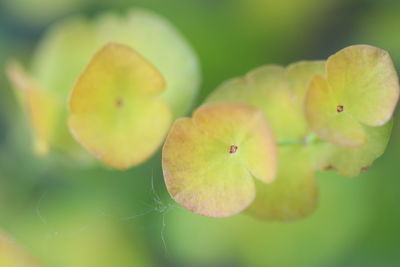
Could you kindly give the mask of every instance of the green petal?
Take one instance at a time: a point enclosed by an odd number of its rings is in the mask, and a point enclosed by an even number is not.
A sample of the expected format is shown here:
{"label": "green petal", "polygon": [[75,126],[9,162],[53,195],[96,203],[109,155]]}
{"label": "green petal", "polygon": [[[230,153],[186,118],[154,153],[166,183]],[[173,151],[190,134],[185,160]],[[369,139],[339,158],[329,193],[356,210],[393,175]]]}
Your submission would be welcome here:
{"label": "green petal", "polygon": [[93,25],[81,17],[75,17],[63,21],[53,26],[46,34],[39,44],[37,49],[34,54],[32,68],[32,75],[40,84],[44,90],[51,92],[65,103],[71,89],[79,76],[93,55],[102,45],[96,36]]}
{"label": "green petal", "polygon": [[124,17],[120,17],[113,13],[104,14],[98,18],[97,29],[98,33],[104,42],[112,41],[128,45],[132,47],[158,68],[162,74],[166,81],[166,90],[162,93],[161,97],[171,106],[174,117],[184,116],[191,107],[199,89],[201,77],[199,64],[196,54],[181,34],[165,19],[149,11],[142,9],[132,9]]}
{"label": "green petal", "polygon": [[311,81],[314,75],[322,75],[325,73],[326,63],[325,61],[301,61],[290,64],[287,68],[287,72],[288,78],[295,93],[296,98],[298,99],[297,102],[303,107],[304,103],[304,99],[308,89],[309,84]]}
{"label": "green petal", "polygon": [[108,44],[96,54],[77,82],[72,92],[69,103],[69,127],[76,139],[87,149],[107,165],[120,169],[126,169],[142,162],[152,155],[162,142],[170,123],[171,115],[168,106],[157,97],[164,90],[164,80],[159,71],[132,49],[126,46],[117,44]]}
{"label": "green petal", "polygon": [[33,131],[34,139],[34,148],[36,153],[40,155],[47,155],[49,148],[53,141],[55,128],[54,127],[59,110],[55,96],[49,92],[47,92],[38,87],[35,83],[25,72],[20,64],[16,62],[10,63],[7,68],[7,73],[11,82],[17,91],[17,95],[21,96],[22,102],[25,109]]}
{"label": "green petal", "polygon": [[264,118],[258,110],[246,105],[236,104],[209,104],[201,107],[194,112],[192,119],[187,118],[176,120],[168,136],[163,149],[163,164],[164,176],[168,191],[179,204],[196,213],[212,217],[223,217],[235,214],[243,210],[253,201],[255,194],[253,175],[261,181],[270,182],[275,178],[276,158],[274,141]]}
{"label": "green petal", "polygon": [[356,147],[365,143],[366,139],[366,134],[364,129],[360,123],[351,116],[345,106],[343,110],[339,110],[340,106],[331,89],[326,80],[321,76],[315,76],[311,82],[305,101],[305,112],[310,126],[313,131],[323,139],[327,141],[341,146],[352,147]]}
{"label": "green petal", "polygon": [[[68,130],[66,121],[68,116],[65,104],[72,88],[94,54],[106,44],[110,42],[116,42],[124,44],[134,49],[143,56],[161,72],[166,81],[166,89],[160,94],[160,98],[164,99],[176,117],[185,114],[190,107],[199,88],[200,74],[198,59],[188,43],[178,31],[166,20],[151,12],[139,9],[133,9],[124,14],[119,14],[115,12],[103,13],[98,17],[90,20],[83,17],[75,16],[61,21],[50,28],[39,43],[33,57],[32,69],[29,75],[35,82],[35,86],[40,89],[41,95],[38,100],[33,100],[36,112],[40,112],[42,117],[43,125],[39,126],[41,132],[45,129],[52,129],[50,133],[39,133],[34,125],[35,141],[35,147],[41,154],[45,154],[49,150],[58,150],[80,156],[85,153],[72,137]],[[55,117],[49,122],[44,122],[47,117]],[[53,108],[47,108],[50,104]],[[45,137],[51,134],[51,138]]]}
{"label": "green petal", "polygon": [[288,80],[285,68],[273,65],[268,65],[256,69],[248,73],[245,77],[234,79],[225,83],[218,88],[207,98],[206,102],[236,102],[249,104],[261,109],[264,113],[273,131],[279,142],[285,142],[303,137],[306,132],[306,125],[302,114],[298,111],[297,100]]}
{"label": "green petal", "polygon": [[[262,113],[245,105],[236,104],[233,109],[232,105],[218,105],[218,108],[209,108],[205,107],[197,109],[193,114],[193,119],[196,125],[211,136],[219,140],[225,144],[226,150],[232,145],[241,144],[240,153],[241,160],[248,168],[254,177],[264,182],[271,182],[275,177],[275,160],[276,156],[275,149],[275,142],[269,127],[265,122],[265,118]],[[222,117],[223,120],[217,119]],[[268,149],[261,149],[259,147]]]}
{"label": "green petal", "polygon": [[316,209],[318,197],[318,190],[311,164],[310,163],[308,151],[301,146],[281,146],[279,149],[279,155],[278,159],[279,163],[278,175],[274,183],[270,184],[266,184],[256,183],[256,198],[246,211],[249,215],[265,220],[273,220],[286,221],[299,219],[305,217]]}
{"label": "green petal", "polygon": [[339,104],[344,106],[351,116],[362,123],[371,126],[379,126],[385,124],[391,118],[399,97],[399,84],[397,74],[389,54],[384,50],[374,47],[366,45],[355,45],[343,49],[330,57],[327,62],[327,80]]}
{"label": "green petal", "polygon": [[0,266],[9,267],[39,267],[40,265],[29,255],[11,239],[0,231]]}
{"label": "green petal", "polygon": [[315,162],[317,162],[316,169],[333,169],[342,175],[348,177],[356,177],[362,172],[368,170],[374,161],[382,155],[386,148],[389,141],[392,129],[393,121],[391,120],[383,126],[379,127],[374,127],[364,126],[367,136],[366,143],[360,147],[352,148],[346,148],[340,147],[327,143],[322,143],[313,145],[314,155],[317,158]]}
{"label": "green petal", "polygon": [[72,17],[61,22],[52,27],[40,44],[34,57],[33,66],[33,75],[45,89],[55,91],[64,100],[78,77],[92,57],[94,53],[110,42],[120,43],[129,46],[134,49],[159,69],[166,81],[166,89],[162,94],[162,98],[171,106],[175,117],[185,115],[191,106],[199,88],[201,77],[200,68],[196,54],[181,34],[165,19],[152,12],[140,9],[133,9],[122,15],[115,12],[106,12],[90,21],[82,17]]}

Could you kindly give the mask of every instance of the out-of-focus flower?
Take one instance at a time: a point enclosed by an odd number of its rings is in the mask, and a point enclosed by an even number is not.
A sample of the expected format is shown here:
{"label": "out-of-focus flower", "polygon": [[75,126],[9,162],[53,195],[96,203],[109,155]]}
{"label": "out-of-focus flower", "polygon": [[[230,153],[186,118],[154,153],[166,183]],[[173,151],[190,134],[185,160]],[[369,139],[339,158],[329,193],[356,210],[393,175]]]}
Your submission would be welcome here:
{"label": "out-of-focus flower", "polygon": [[0,232],[0,266],[9,267],[39,267],[40,265],[17,244],[9,237],[4,234],[5,233]]}
{"label": "out-of-focus flower", "polygon": [[[198,61],[194,52],[184,39],[169,22],[150,12],[138,9],[134,9],[122,15],[111,12],[105,13],[90,21],[80,17],[70,18],[52,27],[40,43],[34,55],[32,67],[28,74],[20,65],[15,63],[9,65],[8,72],[10,79],[20,95],[27,112],[33,130],[35,150],[38,154],[45,155],[51,150],[58,150],[80,158],[81,154],[86,154],[73,138],[68,130],[67,123],[68,110],[67,105],[71,91],[79,76],[96,52],[106,44],[110,42],[119,43],[127,46],[137,53],[160,72],[165,82],[164,91],[160,92],[158,99],[166,105],[168,110],[160,114],[155,113],[139,122],[143,125],[154,125],[150,132],[160,132],[156,141],[152,142],[151,148],[141,151],[140,146],[147,140],[140,140],[132,135],[128,149],[140,160],[129,161],[125,164],[111,164],[107,161],[102,161],[116,168],[127,168],[139,163],[151,156],[161,143],[172,119],[167,119],[163,124],[158,120],[167,113],[171,113],[173,118],[185,114],[191,106],[193,100],[199,87],[200,75]],[[98,72],[93,81],[98,81],[107,76],[116,76],[105,68],[103,73]],[[131,85],[116,81],[112,90],[122,91]],[[111,140],[116,148],[125,146],[118,136],[111,136]],[[142,117],[141,109],[130,109],[129,117]],[[94,151],[85,141],[81,141],[90,152],[99,156],[98,151]],[[139,125],[135,125],[135,131],[142,131]],[[132,65],[131,69],[140,66],[141,62],[136,62],[137,66]],[[100,137],[108,134],[103,132],[97,132]],[[108,120],[99,115],[96,120]],[[108,100],[114,103],[115,99],[105,99],[104,106]],[[89,97],[86,101],[97,101]],[[106,147],[104,153],[111,153]],[[111,55],[112,61],[117,59]],[[147,87],[142,90],[152,90]],[[129,119],[123,122],[129,124]],[[73,97],[82,97],[78,95]],[[133,155],[124,155],[128,157]]]}

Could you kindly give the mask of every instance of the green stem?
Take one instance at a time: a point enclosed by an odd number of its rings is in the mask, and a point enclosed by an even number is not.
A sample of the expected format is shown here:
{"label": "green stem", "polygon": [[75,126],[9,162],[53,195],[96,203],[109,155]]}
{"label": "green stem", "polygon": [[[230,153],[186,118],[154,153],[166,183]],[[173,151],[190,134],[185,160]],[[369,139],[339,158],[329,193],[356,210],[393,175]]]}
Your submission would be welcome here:
{"label": "green stem", "polygon": [[314,134],[309,134],[304,137],[300,139],[292,140],[287,140],[278,142],[278,146],[298,145],[306,145],[315,144],[323,142],[319,137]]}

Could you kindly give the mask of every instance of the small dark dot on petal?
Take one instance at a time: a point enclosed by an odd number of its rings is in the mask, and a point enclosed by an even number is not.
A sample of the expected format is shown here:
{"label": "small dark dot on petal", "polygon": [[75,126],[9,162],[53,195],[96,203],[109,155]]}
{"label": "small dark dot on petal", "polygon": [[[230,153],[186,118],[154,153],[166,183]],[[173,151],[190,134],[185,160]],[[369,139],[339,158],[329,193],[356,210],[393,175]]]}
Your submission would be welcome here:
{"label": "small dark dot on petal", "polygon": [[338,113],[340,113],[344,111],[344,106],[342,105],[338,105],[336,109]]}
{"label": "small dark dot on petal", "polygon": [[335,170],[335,167],[333,165],[329,165],[325,167],[324,170]]}
{"label": "small dark dot on petal", "polygon": [[229,151],[230,154],[233,154],[237,152],[238,146],[235,145],[231,145]]}
{"label": "small dark dot on petal", "polygon": [[371,166],[365,166],[361,168],[361,172],[363,172],[367,171],[370,167]]}
{"label": "small dark dot on petal", "polygon": [[120,108],[120,107],[124,106],[122,105],[124,104],[122,99],[121,98],[117,98],[119,99],[116,99],[115,103],[116,107]]}

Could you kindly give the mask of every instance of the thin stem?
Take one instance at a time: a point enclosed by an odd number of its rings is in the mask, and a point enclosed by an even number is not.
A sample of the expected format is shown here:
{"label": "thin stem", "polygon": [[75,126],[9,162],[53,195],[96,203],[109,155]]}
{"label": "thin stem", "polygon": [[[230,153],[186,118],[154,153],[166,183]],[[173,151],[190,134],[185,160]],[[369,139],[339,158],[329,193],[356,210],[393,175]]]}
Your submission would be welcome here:
{"label": "thin stem", "polygon": [[300,139],[290,140],[279,141],[278,144],[278,146],[282,146],[299,145],[306,145],[315,144],[323,142],[319,137],[314,134],[309,134]]}

